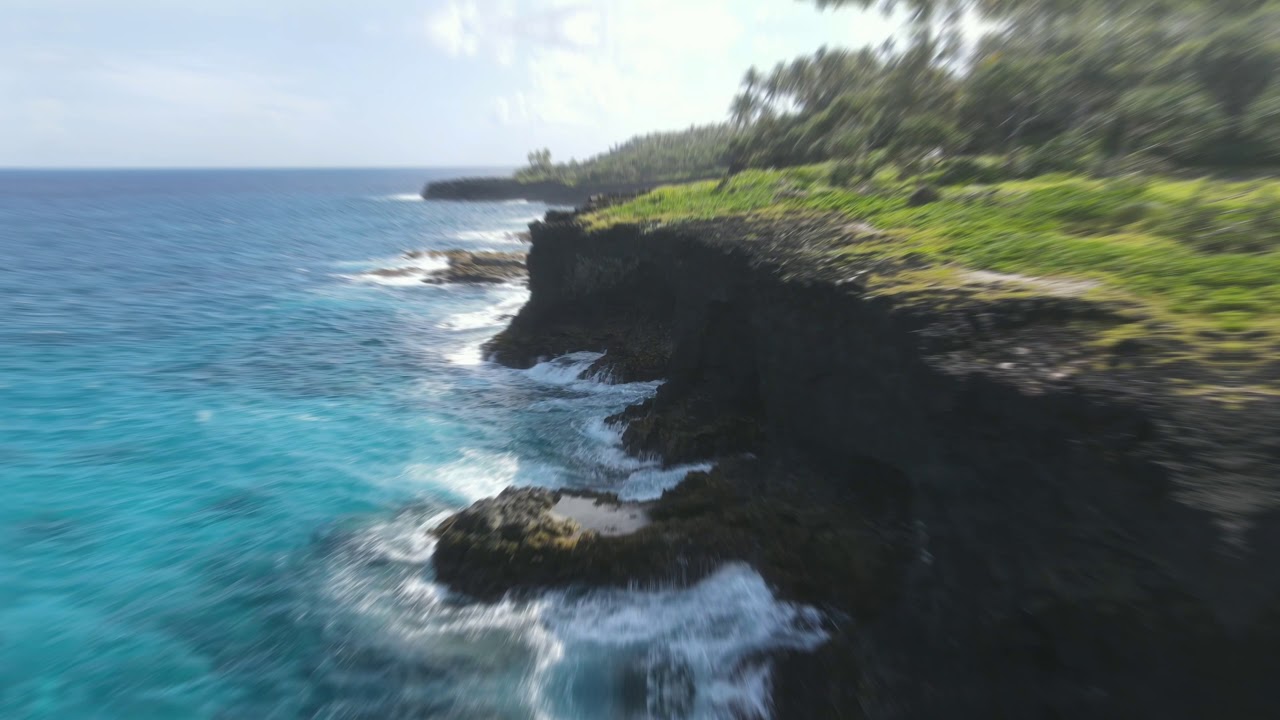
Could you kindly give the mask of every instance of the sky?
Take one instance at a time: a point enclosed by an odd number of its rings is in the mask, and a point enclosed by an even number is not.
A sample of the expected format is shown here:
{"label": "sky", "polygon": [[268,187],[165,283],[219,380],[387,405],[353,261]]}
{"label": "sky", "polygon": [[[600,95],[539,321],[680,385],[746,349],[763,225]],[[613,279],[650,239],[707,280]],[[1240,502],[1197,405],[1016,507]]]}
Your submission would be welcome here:
{"label": "sky", "polygon": [[722,121],[746,67],[773,65],[824,45],[852,47],[882,43],[902,25],[877,13],[822,10],[790,0],[0,0],[0,167],[515,167],[532,148],[549,147],[557,160],[588,157],[638,133]]}

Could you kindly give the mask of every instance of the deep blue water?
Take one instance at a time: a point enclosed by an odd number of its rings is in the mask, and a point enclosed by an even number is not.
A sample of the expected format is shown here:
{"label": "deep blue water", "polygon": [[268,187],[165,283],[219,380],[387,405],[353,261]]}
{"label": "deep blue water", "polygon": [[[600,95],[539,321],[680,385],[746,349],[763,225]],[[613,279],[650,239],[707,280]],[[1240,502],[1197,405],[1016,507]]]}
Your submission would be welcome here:
{"label": "deep blue water", "polygon": [[430,286],[412,277],[376,282],[367,270],[413,265],[402,253],[429,248],[521,249],[515,232],[546,208],[531,204],[422,202],[414,195],[423,181],[458,171],[329,171],[0,172],[0,544],[0,718],[712,717],[767,712],[767,668],[754,661],[759,649],[816,643],[809,612],[777,603],[754,571],[734,566],[687,591],[550,594],[535,602],[480,605],[450,594],[431,580],[429,527],[444,514],[513,483],[599,487],[650,498],[682,475],[624,456],[602,418],[653,391],[652,385],[607,386],[578,377],[591,356],[564,357],[522,373],[481,361],[479,348],[525,300],[524,288]]}

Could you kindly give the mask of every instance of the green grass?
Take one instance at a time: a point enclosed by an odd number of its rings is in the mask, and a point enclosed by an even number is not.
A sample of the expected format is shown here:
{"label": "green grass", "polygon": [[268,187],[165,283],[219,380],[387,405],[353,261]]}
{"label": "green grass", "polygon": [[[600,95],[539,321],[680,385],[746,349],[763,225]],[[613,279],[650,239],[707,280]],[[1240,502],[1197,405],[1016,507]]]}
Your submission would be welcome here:
{"label": "green grass", "polygon": [[841,251],[853,263],[869,255],[909,257],[934,266],[1094,280],[1106,289],[1131,299],[1188,334],[1260,332],[1270,338],[1280,337],[1280,181],[1268,180],[1245,183],[1155,178],[1101,180],[1072,176],[1051,176],[992,185],[944,187],[942,201],[916,208],[907,207],[906,196],[910,186],[890,170],[880,172],[863,192],[828,185],[831,167],[823,165],[775,171],[747,171],[725,184],[705,182],[660,189],[626,204],[607,208],[588,218],[590,225],[665,222],[733,216],[776,216],[791,214],[837,213],[884,230],[886,237]]}

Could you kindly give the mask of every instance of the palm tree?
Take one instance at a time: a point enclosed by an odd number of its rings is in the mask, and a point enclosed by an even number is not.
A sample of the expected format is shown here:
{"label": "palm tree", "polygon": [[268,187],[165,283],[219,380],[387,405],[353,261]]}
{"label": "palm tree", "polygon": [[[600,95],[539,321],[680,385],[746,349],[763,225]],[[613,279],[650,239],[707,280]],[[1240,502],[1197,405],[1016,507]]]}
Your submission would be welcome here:
{"label": "palm tree", "polygon": [[759,108],[759,104],[755,95],[748,91],[743,91],[734,97],[731,105],[730,112],[733,123],[739,129],[744,128],[752,122]]}

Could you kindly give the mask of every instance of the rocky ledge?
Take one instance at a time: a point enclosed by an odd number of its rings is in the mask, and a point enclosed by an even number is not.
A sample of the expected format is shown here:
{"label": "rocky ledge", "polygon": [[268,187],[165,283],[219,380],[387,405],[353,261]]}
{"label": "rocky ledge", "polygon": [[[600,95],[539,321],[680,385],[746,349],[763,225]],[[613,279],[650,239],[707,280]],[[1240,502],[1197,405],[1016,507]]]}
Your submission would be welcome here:
{"label": "rocky ledge", "polygon": [[[693,582],[729,559],[751,562],[783,596],[825,608],[835,627],[818,653],[776,657],[773,693],[778,717],[965,718],[1014,717],[1269,717],[1280,704],[1273,671],[1280,661],[1280,430],[1277,394],[1226,392],[1235,380],[1213,364],[1191,363],[1144,327],[1122,300],[1100,298],[1077,282],[951,271],[942,285],[912,258],[857,253],[876,229],[831,218],[735,219],[590,229],[579,216],[560,213],[534,225],[528,263],[531,300],[488,349],[501,362],[520,367],[579,349],[607,353],[598,370],[620,379],[666,378],[655,398],[614,416],[629,450],[676,462],[722,458],[713,473],[697,473],[642,509],[649,523],[619,536],[590,531],[553,510],[562,497],[545,491],[517,491],[464,512],[442,525],[436,561],[441,580],[483,597],[555,585]],[[1103,346],[1100,333],[1130,324],[1137,339]]]}
{"label": "rocky ledge", "polygon": [[[448,261],[448,267],[432,273],[423,280],[429,283],[503,283],[523,279],[527,274],[524,253],[514,252],[448,250],[444,251],[428,251],[424,255]],[[406,256],[412,258],[421,257],[424,253],[410,253]]]}
{"label": "rocky ledge", "polygon": [[433,560],[438,577],[460,591],[482,599],[497,599],[507,594],[570,584],[621,586],[681,584],[703,578],[728,561],[745,561],[765,571],[790,597],[813,597],[819,591],[814,582],[846,592],[842,599],[851,606],[868,607],[884,598],[866,590],[887,559],[878,554],[888,547],[874,538],[872,530],[832,502],[813,502],[800,470],[792,469],[794,495],[788,497],[765,482],[770,475],[749,461],[729,459],[713,472],[694,472],[656,503],[626,503],[609,494],[511,487],[496,497],[480,501],[443,522],[436,530],[438,541]]}
{"label": "rocky ledge", "polygon": [[365,274],[372,278],[420,278],[423,283],[432,284],[460,283],[465,284],[492,284],[513,282],[523,280],[527,274],[524,253],[514,252],[447,250],[443,251],[412,251],[405,254],[405,260],[419,261],[426,258],[446,261],[441,268],[425,268],[417,264],[409,266],[374,270]]}

